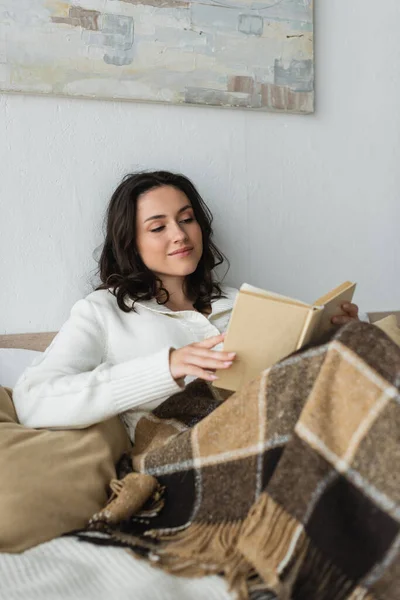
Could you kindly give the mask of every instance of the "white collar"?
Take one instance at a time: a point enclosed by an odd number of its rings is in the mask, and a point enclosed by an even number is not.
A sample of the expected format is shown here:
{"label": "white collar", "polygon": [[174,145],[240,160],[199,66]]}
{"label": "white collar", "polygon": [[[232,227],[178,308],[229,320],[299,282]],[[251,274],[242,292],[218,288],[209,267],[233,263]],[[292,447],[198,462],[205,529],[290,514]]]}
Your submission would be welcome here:
{"label": "white collar", "polygon": [[[232,310],[238,290],[228,287],[222,287],[222,292],[227,297],[212,300],[211,305],[211,313],[208,315],[202,315],[209,319],[221,314],[224,312]],[[152,311],[171,316],[177,316],[175,317],[184,316],[190,314],[202,314],[197,311],[193,310],[174,311],[162,304],[159,304],[155,298],[135,302],[135,305],[141,306]]]}

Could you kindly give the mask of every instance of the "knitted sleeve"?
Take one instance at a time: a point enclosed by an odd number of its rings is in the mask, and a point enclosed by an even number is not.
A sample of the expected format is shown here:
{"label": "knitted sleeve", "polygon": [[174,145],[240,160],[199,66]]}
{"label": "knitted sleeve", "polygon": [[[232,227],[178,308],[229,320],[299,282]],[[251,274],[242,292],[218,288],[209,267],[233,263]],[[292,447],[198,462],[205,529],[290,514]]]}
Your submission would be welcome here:
{"label": "knitted sleeve", "polygon": [[104,362],[105,353],[105,332],[97,317],[93,303],[84,298],[75,304],[68,319],[44,354],[40,357],[22,374],[13,391],[13,399],[19,420],[24,425],[35,428],[83,428],[102,421],[118,414],[156,400],[162,401],[181,389],[172,377],[169,368],[169,348],[167,347],[150,356],[135,358],[116,365]]}

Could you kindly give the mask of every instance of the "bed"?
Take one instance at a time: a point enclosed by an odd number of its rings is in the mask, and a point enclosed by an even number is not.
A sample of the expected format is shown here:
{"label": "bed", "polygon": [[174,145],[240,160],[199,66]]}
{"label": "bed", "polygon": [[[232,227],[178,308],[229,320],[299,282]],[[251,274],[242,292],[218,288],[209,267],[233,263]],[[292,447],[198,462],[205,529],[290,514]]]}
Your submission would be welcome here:
{"label": "bed", "polygon": [[[135,558],[123,548],[95,546],[80,542],[72,537],[60,537],[18,554],[0,553],[0,600],[15,600],[37,598],[41,600],[69,600],[73,598],[84,600],[109,600],[110,598],[144,600],[178,600],[182,599],[233,600],[223,579],[216,577],[207,577],[200,579],[185,579],[166,574]],[[29,365],[36,353],[44,351],[56,333],[38,333],[0,336],[0,384],[11,387],[19,372]],[[369,313],[370,321],[374,322],[392,313]],[[400,312],[396,312],[396,318],[400,326]]]}
{"label": "bed", "polygon": [[[60,537],[18,554],[0,553],[0,600],[70,600],[78,598],[82,600],[133,600],[232,600],[233,596],[229,592],[223,579],[215,576],[198,579],[188,579],[175,577],[153,568],[145,562],[137,559],[122,548],[102,547],[80,542],[71,537]],[[0,385],[12,387],[21,371],[30,364],[38,352],[44,351],[56,333],[32,333],[34,334],[0,335]]]}

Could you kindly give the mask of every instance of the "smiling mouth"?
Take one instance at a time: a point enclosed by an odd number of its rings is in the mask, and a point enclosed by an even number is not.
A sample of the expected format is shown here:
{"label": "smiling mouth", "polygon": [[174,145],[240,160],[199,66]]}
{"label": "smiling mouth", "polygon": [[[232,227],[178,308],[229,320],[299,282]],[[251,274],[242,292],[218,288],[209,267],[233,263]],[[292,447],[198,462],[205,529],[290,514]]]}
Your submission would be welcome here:
{"label": "smiling mouth", "polygon": [[193,248],[189,247],[187,248],[183,248],[170,254],[170,256],[188,256],[193,250]]}

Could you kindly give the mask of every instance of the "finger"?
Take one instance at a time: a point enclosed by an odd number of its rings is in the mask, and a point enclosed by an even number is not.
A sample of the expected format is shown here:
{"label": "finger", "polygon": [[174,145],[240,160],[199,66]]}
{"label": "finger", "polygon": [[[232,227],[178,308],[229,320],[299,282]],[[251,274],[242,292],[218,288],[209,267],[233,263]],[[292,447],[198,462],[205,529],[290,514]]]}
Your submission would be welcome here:
{"label": "finger", "polygon": [[211,348],[223,342],[225,337],[225,333],[219,335],[208,338],[200,342],[194,344],[192,345],[200,347],[205,348]]}
{"label": "finger", "polygon": [[185,358],[184,365],[191,365],[196,367],[200,367],[203,369],[213,369],[211,370],[224,369],[228,368],[232,365],[232,361],[222,361],[205,357],[198,356],[194,355],[190,355]]}
{"label": "finger", "polygon": [[206,381],[214,381],[218,379],[218,376],[217,376],[213,373],[195,366],[191,365],[187,367],[187,375],[193,376],[202,379]]}
{"label": "finger", "polygon": [[357,305],[353,303],[344,303],[342,306],[342,308],[349,316],[353,318],[357,318],[359,309]]}
{"label": "finger", "polygon": [[223,361],[221,362],[232,360],[236,357],[236,352],[229,352],[219,351],[210,349],[200,348],[193,345],[188,351],[188,356],[196,356]]}

